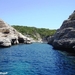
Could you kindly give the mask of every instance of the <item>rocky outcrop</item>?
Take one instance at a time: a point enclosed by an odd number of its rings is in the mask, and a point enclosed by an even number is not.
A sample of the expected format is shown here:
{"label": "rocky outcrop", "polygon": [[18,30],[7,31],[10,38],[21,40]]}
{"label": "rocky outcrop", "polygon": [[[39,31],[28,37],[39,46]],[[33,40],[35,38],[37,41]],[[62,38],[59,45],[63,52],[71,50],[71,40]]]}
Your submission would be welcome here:
{"label": "rocky outcrop", "polygon": [[2,20],[0,18],[0,47],[9,47],[9,46],[21,43],[26,43],[24,44],[31,43],[31,40],[27,37],[26,37],[20,33],[15,29],[6,23]]}
{"label": "rocky outcrop", "polygon": [[56,32],[53,37],[51,37],[48,41],[48,43],[52,45],[55,49],[62,49],[62,50],[66,49],[67,51],[70,50],[71,51],[75,50],[74,47],[75,49],[75,11],[71,14],[73,15],[70,15],[68,19],[64,21],[62,25]]}
{"label": "rocky outcrop", "polygon": [[36,42],[39,43],[43,43],[43,41],[40,34],[36,32],[37,33],[33,34],[32,33],[33,37],[30,35],[25,35],[30,38],[32,43]]}

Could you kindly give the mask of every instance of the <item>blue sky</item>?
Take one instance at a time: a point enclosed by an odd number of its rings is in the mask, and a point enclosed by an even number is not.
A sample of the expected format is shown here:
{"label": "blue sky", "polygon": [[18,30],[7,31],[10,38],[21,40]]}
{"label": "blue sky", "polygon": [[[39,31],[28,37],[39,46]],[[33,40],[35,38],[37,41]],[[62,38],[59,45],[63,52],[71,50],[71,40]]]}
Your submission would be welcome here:
{"label": "blue sky", "polygon": [[57,29],[60,27],[64,20],[68,18],[68,17],[75,9],[75,0],[0,0],[0,18],[4,20],[6,22],[11,25],[20,25],[31,26],[41,28]]}

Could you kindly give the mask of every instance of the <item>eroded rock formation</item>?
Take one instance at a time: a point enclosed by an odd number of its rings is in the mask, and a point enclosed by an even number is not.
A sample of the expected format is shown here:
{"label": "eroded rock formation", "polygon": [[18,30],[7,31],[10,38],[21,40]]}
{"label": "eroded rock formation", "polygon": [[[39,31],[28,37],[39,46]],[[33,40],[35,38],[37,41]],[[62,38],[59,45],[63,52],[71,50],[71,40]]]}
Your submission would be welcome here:
{"label": "eroded rock formation", "polygon": [[70,50],[75,50],[74,47],[75,49],[75,10],[69,17],[68,19],[64,21],[62,25],[56,32],[53,37],[48,40],[48,43],[52,45],[55,49],[60,49],[65,50],[63,49]]}
{"label": "eroded rock formation", "polygon": [[27,37],[26,37],[20,33],[15,29],[6,23],[2,20],[0,18],[0,47],[9,47],[9,46],[21,43],[31,43],[31,40]]}

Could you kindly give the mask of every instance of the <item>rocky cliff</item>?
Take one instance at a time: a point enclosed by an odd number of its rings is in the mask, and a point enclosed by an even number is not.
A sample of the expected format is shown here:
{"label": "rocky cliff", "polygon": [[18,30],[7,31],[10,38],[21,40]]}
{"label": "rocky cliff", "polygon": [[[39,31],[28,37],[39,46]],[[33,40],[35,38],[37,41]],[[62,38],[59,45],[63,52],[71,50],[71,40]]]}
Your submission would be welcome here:
{"label": "rocky cliff", "polygon": [[0,47],[9,47],[9,46],[21,43],[31,43],[31,40],[20,33],[15,29],[6,23],[2,20],[0,18]]}
{"label": "rocky cliff", "polygon": [[64,49],[68,51],[72,51],[75,50],[75,10],[69,17],[68,19],[63,22],[62,26],[58,29],[54,35],[55,36],[53,36],[48,39],[48,43],[52,45],[55,49],[60,49],[64,50]]}

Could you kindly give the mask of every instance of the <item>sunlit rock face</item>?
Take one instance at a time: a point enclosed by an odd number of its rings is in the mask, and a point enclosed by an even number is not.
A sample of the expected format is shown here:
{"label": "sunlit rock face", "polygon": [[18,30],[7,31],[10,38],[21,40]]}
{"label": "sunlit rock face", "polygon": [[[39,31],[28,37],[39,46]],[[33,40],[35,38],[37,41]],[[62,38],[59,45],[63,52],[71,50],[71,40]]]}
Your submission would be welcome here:
{"label": "sunlit rock face", "polygon": [[63,49],[70,50],[74,50],[75,46],[75,10],[69,17],[68,19],[63,22],[61,26],[56,32],[53,37],[49,39],[48,43],[52,45],[55,49]]}
{"label": "sunlit rock face", "polygon": [[16,30],[8,24],[4,22],[4,21],[0,19],[0,47],[9,47],[9,46],[21,43],[31,43],[31,40],[27,37],[23,35]]}

